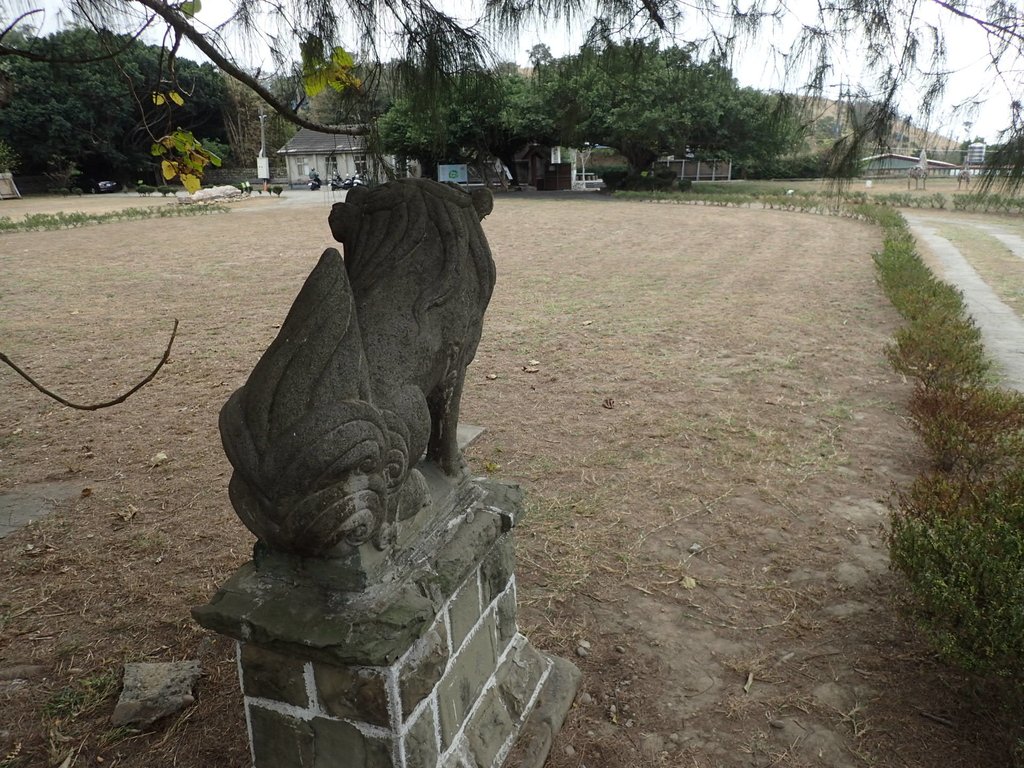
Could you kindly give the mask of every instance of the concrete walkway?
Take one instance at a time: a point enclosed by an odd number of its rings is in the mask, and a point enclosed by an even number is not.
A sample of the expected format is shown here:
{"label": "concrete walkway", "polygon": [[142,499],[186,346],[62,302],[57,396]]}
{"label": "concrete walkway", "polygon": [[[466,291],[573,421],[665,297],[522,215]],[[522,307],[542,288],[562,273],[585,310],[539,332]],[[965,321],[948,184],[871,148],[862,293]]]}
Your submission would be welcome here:
{"label": "concrete walkway", "polygon": [[1024,260],[1024,238],[1014,234],[1007,233],[997,227],[989,225],[975,224],[976,228],[998,240],[1010,250],[1013,255],[1020,259]]}
{"label": "concrete walkway", "polygon": [[[998,371],[1002,376],[1004,386],[1024,392],[1024,322],[995,293],[984,281],[955,246],[936,232],[937,220],[904,211],[903,215],[918,242],[929,249],[940,263],[944,274],[940,276],[963,292],[966,307],[981,331],[984,344]],[[1024,240],[1018,236],[1005,233],[991,225],[979,225],[972,222],[957,220],[958,224],[974,226],[1004,243],[1016,255],[1024,259]]]}

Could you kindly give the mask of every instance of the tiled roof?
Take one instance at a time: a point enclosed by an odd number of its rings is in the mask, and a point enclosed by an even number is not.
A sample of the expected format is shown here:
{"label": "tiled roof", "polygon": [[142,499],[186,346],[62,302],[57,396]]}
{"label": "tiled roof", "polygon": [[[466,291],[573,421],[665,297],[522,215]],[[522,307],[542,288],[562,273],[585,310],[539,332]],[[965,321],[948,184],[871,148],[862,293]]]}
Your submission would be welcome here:
{"label": "tiled roof", "polygon": [[329,154],[339,152],[352,152],[365,150],[366,146],[365,137],[360,135],[344,134],[331,134],[319,132],[304,128],[300,129],[277,153],[282,154]]}

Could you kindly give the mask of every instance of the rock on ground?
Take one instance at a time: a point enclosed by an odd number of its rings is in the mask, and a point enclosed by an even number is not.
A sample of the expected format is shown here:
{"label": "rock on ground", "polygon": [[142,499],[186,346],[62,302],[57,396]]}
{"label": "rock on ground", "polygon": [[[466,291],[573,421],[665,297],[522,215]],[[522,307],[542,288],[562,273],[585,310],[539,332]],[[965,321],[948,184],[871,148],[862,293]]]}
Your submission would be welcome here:
{"label": "rock on ground", "polygon": [[242,192],[237,187],[230,185],[223,185],[204,189],[198,190],[190,196],[191,200],[195,202],[215,199],[236,197],[241,196]]}
{"label": "rock on ground", "polygon": [[125,664],[123,691],[111,717],[111,722],[116,726],[129,725],[146,726],[163,717],[178,711],[194,702],[192,690],[201,672],[198,660],[181,662],[141,663]]}

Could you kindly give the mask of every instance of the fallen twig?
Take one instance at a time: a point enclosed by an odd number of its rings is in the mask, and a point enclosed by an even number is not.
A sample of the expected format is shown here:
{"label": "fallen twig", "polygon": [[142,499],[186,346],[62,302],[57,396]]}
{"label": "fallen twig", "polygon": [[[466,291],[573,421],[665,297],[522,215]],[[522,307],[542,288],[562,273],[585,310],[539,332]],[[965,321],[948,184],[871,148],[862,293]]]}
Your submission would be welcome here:
{"label": "fallen twig", "polygon": [[921,710],[918,711],[920,715],[925,718],[946,726],[952,728],[956,727],[955,723],[947,718]]}

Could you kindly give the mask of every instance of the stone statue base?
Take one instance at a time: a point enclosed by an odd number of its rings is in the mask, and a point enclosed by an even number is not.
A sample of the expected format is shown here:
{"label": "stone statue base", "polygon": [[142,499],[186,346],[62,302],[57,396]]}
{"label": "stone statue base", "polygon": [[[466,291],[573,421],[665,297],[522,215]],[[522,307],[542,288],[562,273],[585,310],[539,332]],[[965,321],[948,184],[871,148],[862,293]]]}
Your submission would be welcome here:
{"label": "stone statue base", "polygon": [[570,662],[538,652],[518,630],[512,531],[522,512],[520,489],[486,480],[465,480],[453,488],[443,511],[391,581],[358,591],[345,591],[332,582],[329,561],[278,555],[259,556],[236,572],[207,605],[193,609],[200,625],[238,639],[239,668],[255,768],[315,768],[340,765],[379,768],[499,768],[521,736],[525,758],[519,765],[541,767],[576,693],[580,673]]}

